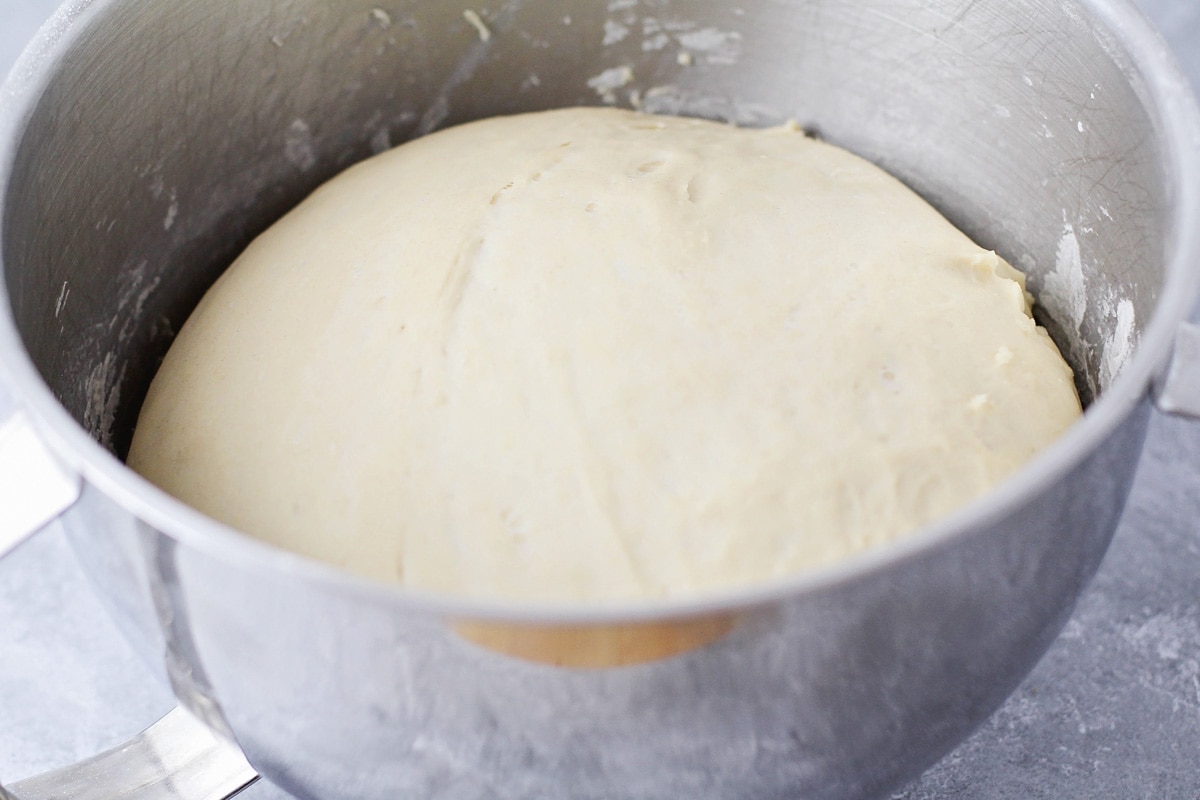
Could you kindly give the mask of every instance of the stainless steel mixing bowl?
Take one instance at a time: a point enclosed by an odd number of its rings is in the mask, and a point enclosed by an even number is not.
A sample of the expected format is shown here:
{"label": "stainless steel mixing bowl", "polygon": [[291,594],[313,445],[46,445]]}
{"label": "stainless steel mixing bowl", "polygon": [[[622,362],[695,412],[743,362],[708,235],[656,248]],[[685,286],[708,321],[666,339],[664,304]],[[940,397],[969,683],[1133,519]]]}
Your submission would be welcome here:
{"label": "stainless steel mixing bowl", "polygon": [[[859,798],[879,796],[917,775],[989,716],[1047,648],[1101,560],[1123,506],[1143,440],[1156,376],[1167,408],[1198,411],[1196,329],[1184,323],[1200,281],[1200,128],[1191,96],[1162,43],[1123,0],[605,0],[493,0],[485,8],[428,0],[224,2],[205,0],[92,0],[64,8],[17,68],[0,97],[3,295],[0,311],[0,366],[21,407],[0,436],[0,462],[9,464],[8,543],[59,510],[81,562],[135,648],[209,730],[238,744],[257,771],[300,797]],[[607,610],[492,606],[372,584],[257,543],[182,506],[124,468],[120,460],[156,362],[203,291],[252,237],[327,177],[368,154],[438,127],[498,113],[605,102],[761,124],[793,119],[898,174],[976,238],[1024,268],[1089,403],[1084,421],[984,500],[903,541],[829,568],[736,594]],[[46,781],[16,785],[28,797],[51,794]]]}

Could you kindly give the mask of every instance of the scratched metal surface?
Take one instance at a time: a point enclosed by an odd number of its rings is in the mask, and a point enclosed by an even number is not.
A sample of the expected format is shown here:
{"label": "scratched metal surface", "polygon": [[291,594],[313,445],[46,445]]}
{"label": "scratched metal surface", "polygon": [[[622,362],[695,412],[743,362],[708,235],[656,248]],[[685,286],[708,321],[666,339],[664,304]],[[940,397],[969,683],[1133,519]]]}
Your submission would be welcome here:
{"label": "scratched metal surface", "polygon": [[[1104,567],[1062,637],[1018,692],[978,733],[896,799],[929,800],[944,798],[1167,798],[1200,796],[1200,565],[1200,426],[1159,418],[1154,425],[1126,517]],[[51,530],[29,542],[0,566],[0,775],[9,781],[69,762],[120,742],[172,706],[169,697],[131,653],[96,604],[59,531]],[[1142,0],[1143,7],[1167,34],[1194,79],[1200,78],[1200,5],[1172,0]],[[0,70],[6,69],[23,43],[54,7],[54,0],[0,0]],[[242,796],[252,800],[288,797],[273,786],[259,783]]]}

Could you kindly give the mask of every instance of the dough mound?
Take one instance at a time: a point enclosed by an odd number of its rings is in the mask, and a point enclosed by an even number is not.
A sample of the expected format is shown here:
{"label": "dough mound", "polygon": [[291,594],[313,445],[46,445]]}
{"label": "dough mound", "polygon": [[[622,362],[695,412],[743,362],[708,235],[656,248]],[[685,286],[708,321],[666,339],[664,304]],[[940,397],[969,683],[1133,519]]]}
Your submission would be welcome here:
{"label": "dough mound", "polygon": [[259,237],[207,293],[169,352],[141,413],[129,465],[165,490],[224,523],[280,546],[376,578],[434,591],[517,601],[598,602],[686,595],[761,582],[830,562],[903,535],[984,493],[1061,433],[1081,414],[1070,369],[1031,314],[1022,274],[971,241],[898,181],[847,151],[807,138],[793,127],[759,130],[613,110],[573,109],[485,120],[432,134],[348,169]]}

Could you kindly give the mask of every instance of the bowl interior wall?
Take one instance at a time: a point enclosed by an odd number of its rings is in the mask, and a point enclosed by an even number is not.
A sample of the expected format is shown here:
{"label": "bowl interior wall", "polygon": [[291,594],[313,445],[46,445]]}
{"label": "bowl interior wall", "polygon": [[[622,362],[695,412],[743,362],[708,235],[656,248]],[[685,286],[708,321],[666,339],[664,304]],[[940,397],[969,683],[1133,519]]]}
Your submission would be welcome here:
{"label": "bowl interior wall", "polygon": [[201,0],[102,4],[59,65],[31,117],[8,184],[2,239],[5,280],[19,329],[38,369],[67,409],[102,443],[122,457],[150,380],[168,345],[204,291],[252,238],[323,181],[358,159],[431,130],[490,115],[573,105],[609,103],[765,126],[792,120],[879,163],[917,190],[968,233],[1028,272],[1042,315],[1076,372],[1086,402],[1108,385],[1152,314],[1163,282],[1171,180],[1157,144],[1158,122],[1143,103],[1142,79],[1078,4],[1056,0],[864,0],[852,3],[829,0],[634,0],[606,3],[535,0],[498,3],[477,28],[456,3],[373,1],[214,4]]}

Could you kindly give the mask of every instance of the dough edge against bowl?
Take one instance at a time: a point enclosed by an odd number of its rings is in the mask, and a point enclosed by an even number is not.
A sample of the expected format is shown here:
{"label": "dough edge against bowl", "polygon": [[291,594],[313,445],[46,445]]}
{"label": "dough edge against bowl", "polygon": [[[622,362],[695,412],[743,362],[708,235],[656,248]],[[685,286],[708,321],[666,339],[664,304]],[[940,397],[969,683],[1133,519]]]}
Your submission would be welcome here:
{"label": "dough edge against bowl", "polygon": [[275,544],[384,581],[479,598],[598,602],[690,595],[762,582],[847,556],[915,529],[987,491],[1068,427],[1081,413],[1069,367],[1031,315],[1022,274],[966,237],[900,182],[855,155],[806,137],[793,127],[757,130],[607,109],[567,109],[483,120],[432,134],[354,166],[322,187],[255,241],[211,289],[186,323],[155,379],[139,419],[128,464],[160,487],[226,524]]}

